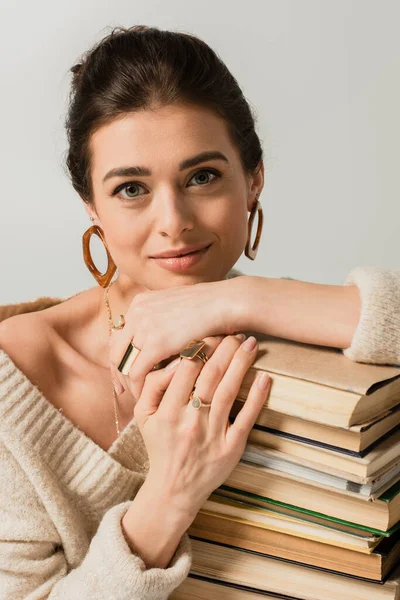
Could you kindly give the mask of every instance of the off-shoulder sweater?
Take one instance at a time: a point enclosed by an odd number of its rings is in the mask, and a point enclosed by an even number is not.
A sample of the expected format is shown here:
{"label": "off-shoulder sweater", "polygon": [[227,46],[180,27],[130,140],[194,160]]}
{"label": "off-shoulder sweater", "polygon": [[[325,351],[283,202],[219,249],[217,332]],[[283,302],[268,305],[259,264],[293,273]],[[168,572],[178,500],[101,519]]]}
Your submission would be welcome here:
{"label": "off-shoulder sweater", "polygon": [[[125,428],[106,453],[48,401],[34,382],[29,380],[16,366],[4,350],[0,349],[0,600],[165,600],[186,577],[191,567],[191,550],[188,535],[184,534],[167,568],[147,568],[142,559],[131,550],[123,534],[121,520],[146,477],[148,458],[142,437],[134,419]],[[344,285],[358,285],[362,303],[361,316],[350,347],[343,350],[345,356],[355,361],[385,364],[400,364],[400,271],[369,267],[357,267],[348,274]],[[0,321],[14,314],[38,310],[63,300],[41,297],[27,303],[0,306]],[[239,271],[232,270],[227,278],[241,275]]]}

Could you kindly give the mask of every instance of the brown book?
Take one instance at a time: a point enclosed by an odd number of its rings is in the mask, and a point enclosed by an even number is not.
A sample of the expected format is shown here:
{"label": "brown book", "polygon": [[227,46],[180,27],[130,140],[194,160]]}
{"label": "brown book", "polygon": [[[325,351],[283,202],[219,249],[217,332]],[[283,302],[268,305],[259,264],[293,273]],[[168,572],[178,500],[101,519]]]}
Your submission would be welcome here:
{"label": "brown book", "polygon": [[271,375],[272,381],[268,399],[261,411],[266,418],[271,411],[337,427],[347,427],[368,422],[375,418],[384,414],[400,402],[400,371],[398,367],[358,363],[348,359],[337,349],[301,343],[256,333],[259,343],[259,350],[256,360],[245,376],[237,398],[244,400],[259,369]]}
{"label": "brown book", "polygon": [[224,486],[247,492],[312,511],[378,530],[387,531],[400,520],[400,500],[399,485],[394,486],[378,499],[371,501],[351,492],[338,491],[327,486],[313,485],[308,481],[257,465],[240,461],[225,481]]}
{"label": "brown book", "polygon": [[169,600],[264,600],[268,599],[291,600],[298,600],[293,597],[284,599],[281,595],[270,594],[259,590],[254,590],[237,585],[189,574],[189,576],[172,593],[169,597]]}
{"label": "brown book", "polygon": [[316,541],[286,534],[261,527],[249,521],[239,520],[220,514],[200,511],[188,530],[189,535],[208,541],[218,542],[235,547],[254,551],[270,556],[320,568],[335,572],[378,581],[383,581],[400,557],[400,536],[398,532],[389,538],[385,538],[371,553],[363,553]]}
{"label": "brown book", "polygon": [[399,600],[399,581],[400,572],[398,568],[383,584],[329,572],[313,567],[309,567],[259,554],[252,551],[235,548],[212,542],[196,539],[192,539],[193,560],[191,570],[192,574],[213,578],[217,580],[244,586],[291,598],[300,598],[304,600]]}
{"label": "brown book", "polygon": [[245,498],[239,495],[236,499],[234,494],[218,488],[203,504],[201,508],[201,514],[215,514],[268,529],[280,532],[287,535],[294,536],[344,548],[358,552],[369,553],[382,541],[384,537],[389,537],[397,531],[396,527],[389,532],[383,533],[348,525],[343,522],[319,519],[313,519],[313,514],[286,510],[282,507],[263,502],[256,504],[252,503],[250,498]]}
{"label": "brown book", "polygon": [[[270,410],[262,409],[258,416],[255,427],[264,432],[316,445],[339,452],[352,454],[362,456],[366,454],[387,435],[400,429],[400,406],[399,404],[384,415],[363,425],[356,425],[348,427],[336,427],[299,418]],[[232,421],[242,407],[245,400],[236,399],[231,410]]]}

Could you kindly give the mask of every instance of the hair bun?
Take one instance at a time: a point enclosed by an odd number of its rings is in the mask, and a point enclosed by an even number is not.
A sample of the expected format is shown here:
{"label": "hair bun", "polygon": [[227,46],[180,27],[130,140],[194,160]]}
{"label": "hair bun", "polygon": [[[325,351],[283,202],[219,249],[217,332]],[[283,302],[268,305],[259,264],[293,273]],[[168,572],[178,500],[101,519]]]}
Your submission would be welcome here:
{"label": "hair bun", "polygon": [[80,73],[83,67],[83,63],[79,63],[71,67],[70,71],[75,74],[76,74]]}

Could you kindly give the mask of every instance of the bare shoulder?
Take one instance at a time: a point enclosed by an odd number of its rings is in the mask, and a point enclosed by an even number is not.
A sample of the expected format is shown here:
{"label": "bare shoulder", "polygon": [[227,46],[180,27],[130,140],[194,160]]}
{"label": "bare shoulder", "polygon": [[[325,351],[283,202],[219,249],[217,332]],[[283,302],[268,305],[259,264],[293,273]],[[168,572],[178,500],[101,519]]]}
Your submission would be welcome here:
{"label": "bare shoulder", "polygon": [[[93,289],[85,291],[56,305],[39,311],[14,315],[0,322],[0,349],[4,350],[20,371],[40,390],[44,397],[58,409],[63,411],[64,416],[102,448],[107,451],[115,439],[114,414],[108,357],[108,341],[107,314],[98,314],[102,307],[102,290]],[[119,421],[122,430],[132,418],[133,397],[127,391],[119,396],[120,410]],[[99,399],[109,398],[110,402],[102,403],[99,411]]]}
{"label": "bare shoulder", "polygon": [[94,354],[92,339],[98,339],[98,334],[95,328],[95,318],[99,303],[99,293],[96,288],[83,291],[67,299],[35,311],[15,314],[0,322],[0,349],[4,350],[15,364],[33,384],[39,387],[44,395],[55,404],[61,401],[63,392],[67,395],[73,383],[83,384],[86,376],[92,376],[95,369],[90,359]]}
{"label": "bare shoulder", "polygon": [[0,348],[4,350],[15,363],[14,358],[20,361],[37,362],[48,360],[59,348],[63,341],[67,343],[75,330],[80,328],[82,321],[89,321],[90,311],[94,312],[93,305],[94,290],[90,289],[65,299],[59,299],[42,297],[36,301],[11,305],[11,316],[3,313],[7,306],[2,307],[0,326]]}
{"label": "bare shoulder", "polygon": [[51,328],[46,318],[39,312],[34,312],[14,315],[4,320],[0,324],[0,348],[5,351],[17,367],[31,380],[42,380],[46,368],[52,360],[52,333]]}

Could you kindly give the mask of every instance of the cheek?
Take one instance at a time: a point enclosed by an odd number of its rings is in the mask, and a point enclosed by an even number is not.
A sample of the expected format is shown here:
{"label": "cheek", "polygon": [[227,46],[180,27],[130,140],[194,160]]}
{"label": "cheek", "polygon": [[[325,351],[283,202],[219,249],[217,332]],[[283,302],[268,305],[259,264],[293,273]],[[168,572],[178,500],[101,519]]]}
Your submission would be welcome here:
{"label": "cheek", "polygon": [[215,214],[213,220],[214,230],[220,237],[231,245],[240,245],[244,244],[247,238],[247,218],[248,212],[244,200],[240,199],[236,201],[230,198],[223,208]]}
{"label": "cheek", "polygon": [[127,261],[132,265],[132,261],[139,260],[143,252],[147,237],[145,233],[136,227],[129,226],[125,223],[121,224],[116,224],[115,227],[109,228],[108,233],[107,240],[112,256],[121,266]]}

